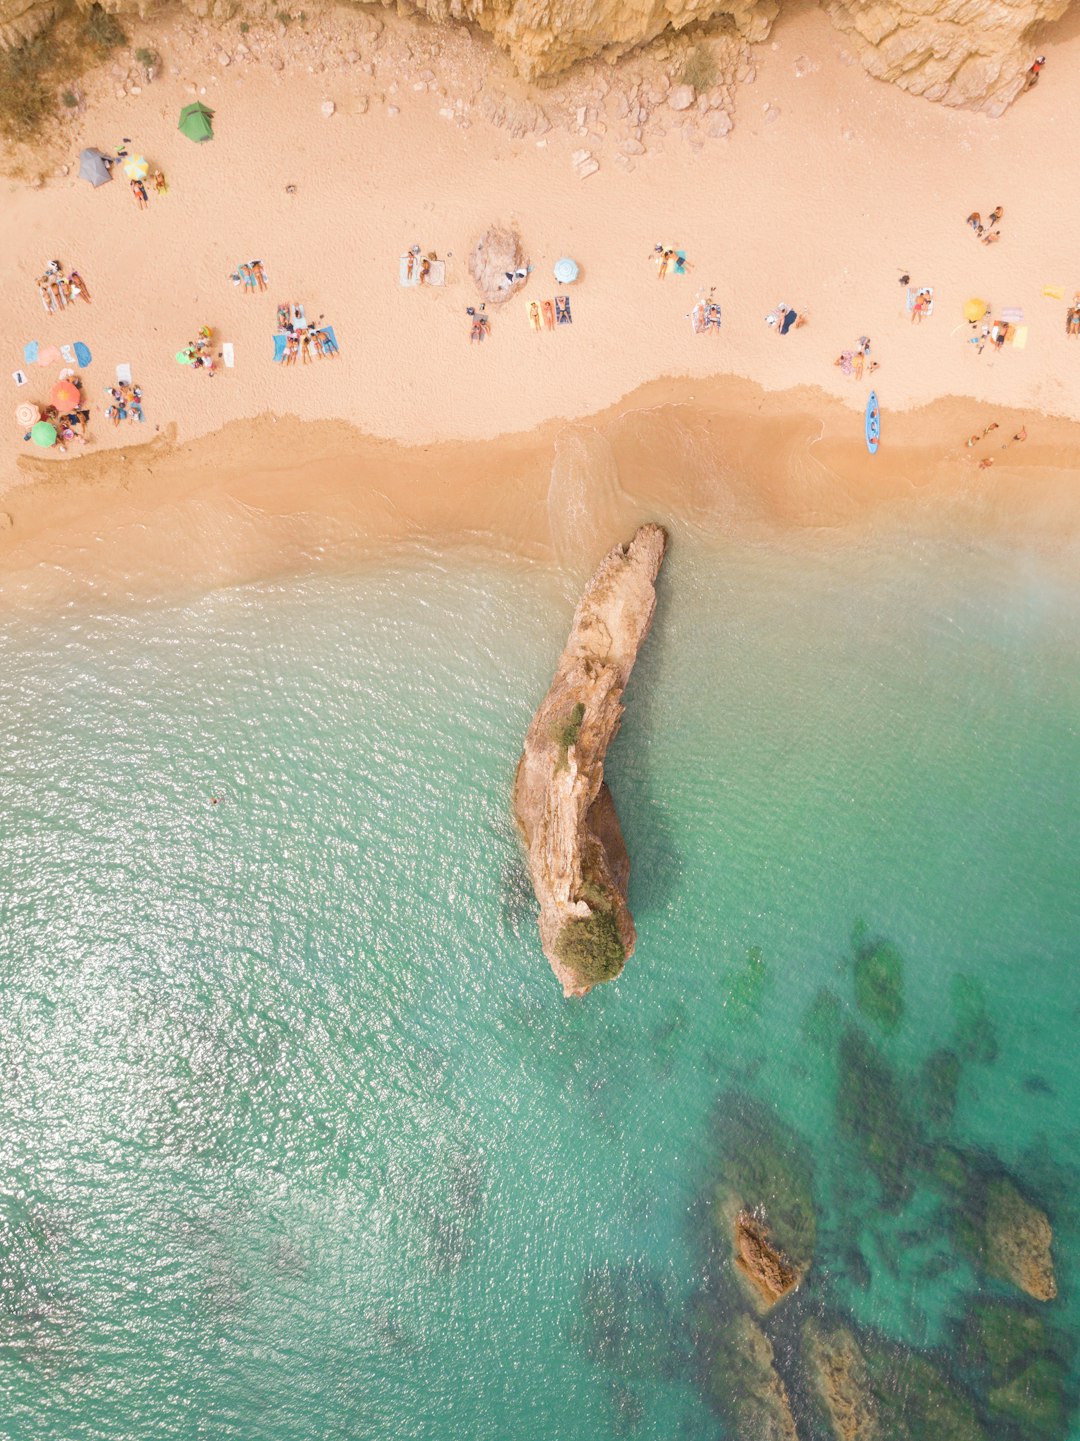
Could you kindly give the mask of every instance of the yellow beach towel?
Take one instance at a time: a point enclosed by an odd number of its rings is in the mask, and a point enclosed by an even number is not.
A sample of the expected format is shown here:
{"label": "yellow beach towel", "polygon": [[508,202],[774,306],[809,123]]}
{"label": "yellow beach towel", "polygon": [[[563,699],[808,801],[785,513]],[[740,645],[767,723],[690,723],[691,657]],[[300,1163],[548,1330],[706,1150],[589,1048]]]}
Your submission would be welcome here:
{"label": "yellow beach towel", "polygon": [[1064,299],[1064,287],[1056,286],[1044,286],[1042,292],[1044,297],[1060,300]]}
{"label": "yellow beach towel", "polygon": [[1015,328],[1012,338],[1012,343],[1015,348],[1023,349],[1026,345],[1028,336],[1028,327],[1024,325]]}

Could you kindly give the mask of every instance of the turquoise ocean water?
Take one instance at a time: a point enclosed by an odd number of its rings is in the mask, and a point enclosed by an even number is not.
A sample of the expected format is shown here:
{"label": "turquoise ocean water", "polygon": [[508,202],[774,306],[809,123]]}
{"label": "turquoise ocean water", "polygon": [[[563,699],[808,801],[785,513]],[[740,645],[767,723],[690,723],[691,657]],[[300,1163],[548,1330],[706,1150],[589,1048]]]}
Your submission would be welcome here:
{"label": "turquoise ocean water", "polygon": [[[731,1401],[749,1383],[714,1334],[742,1304],[710,1205],[715,1186],[769,1148],[797,1157],[817,1221],[808,1281],[765,1322],[804,1440],[830,1435],[807,1383],[798,1334],[809,1316],[851,1327],[877,1366],[882,1439],[1076,1437],[1080,1094],[1075,1064],[1080,936],[1080,597],[1026,556],[886,535],[862,545],[709,543],[678,533],[608,770],[631,854],[639,949],[616,984],[566,1004],[544,960],[507,803],[520,743],[562,645],[580,580],[481,554],[403,553],[350,575],[224,590],[193,601],[0,625],[0,1432],[16,1441],[518,1438],[543,1441],[752,1437]],[[1052,1217],[1059,1299],[1040,1307],[987,1273],[969,1239],[989,1178],[1006,1173]],[[859,956],[887,972],[883,1006],[855,999]],[[1027,1338],[1015,1356],[990,1359],[986,1317]],[[926,1413],[933,1387],[955,1398],[963,1422]]]}

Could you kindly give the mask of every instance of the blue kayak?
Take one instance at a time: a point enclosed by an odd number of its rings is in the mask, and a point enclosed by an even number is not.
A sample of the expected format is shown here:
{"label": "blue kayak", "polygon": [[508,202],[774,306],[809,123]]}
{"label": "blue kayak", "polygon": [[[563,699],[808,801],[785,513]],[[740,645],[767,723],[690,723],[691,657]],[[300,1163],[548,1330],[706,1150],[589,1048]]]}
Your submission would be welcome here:
{"label": "blue kayak", "polygon": [[878,449],[880,438],[880,417],[879,406],[876,392],[872,391],[867,402],[865,420],[865,432],[867,448],[871,454],[875,454]]}

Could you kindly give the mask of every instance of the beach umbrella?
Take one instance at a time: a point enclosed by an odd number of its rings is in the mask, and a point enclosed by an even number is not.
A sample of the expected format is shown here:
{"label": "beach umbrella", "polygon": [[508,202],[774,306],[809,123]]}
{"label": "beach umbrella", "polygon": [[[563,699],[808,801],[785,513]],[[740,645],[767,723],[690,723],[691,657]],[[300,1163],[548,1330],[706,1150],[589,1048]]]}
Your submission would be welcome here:
{"label": "beach umbrella", "polygon": [[193,362],[193,357],[189,350],[183,350],[175,354],[175,359],[178,364],[190,366]]}
{"label": "beach umbrella", "polygon": [[178,127],[190,140],[200,143],[210,140],[213,135],[211,120],[213,113],[209,108],[200,102],[193,102],[182,109]]}
{"label": "beach umbrella", "polygon": [[112,179],[111,170],[105,156],[98,150],[94,148],[83,149],[80,155],[79,177],[88,181],[96,188]]}
{"label": "beach umbrella", "polygon": [[976,323],[984,317],[989,310],[989,306],[984,300],[977,298],[971,298],[963,305],[963,314],[969,322]]}
{"label": "beach umbrella", "polygon": [[55,444],[57,440],[57,433],[52,424],[40,420],[31,427],[31,440],[37,445],[46,448]]}
{"label": "beach umbrella", "polygon": [[41,419],[39,407],[25,401],[17,406],[15,412],[15,418],[18,424],[23,427],[30,427]]}
{"label": "beach umbrella", "polygon": [[123,168],[126,176],[132,180],[142,180],[146,178],[149,168],[148,162],[143,155],[131,155],[124,160]]}
{"label": "beach umbrella", "polygon": [[81,395],[78,387],[70,381],[64,380],[54,385],[50,394],[50,401],[58,410],[69,411],[75,408],[81,400]]}
{"label": "beach umbrella", "polygon": [[575,260],[569,257],[563,257],[558,260],[554,267],[554,277],[560,284],[571,284],[578,278],[579,268]]}

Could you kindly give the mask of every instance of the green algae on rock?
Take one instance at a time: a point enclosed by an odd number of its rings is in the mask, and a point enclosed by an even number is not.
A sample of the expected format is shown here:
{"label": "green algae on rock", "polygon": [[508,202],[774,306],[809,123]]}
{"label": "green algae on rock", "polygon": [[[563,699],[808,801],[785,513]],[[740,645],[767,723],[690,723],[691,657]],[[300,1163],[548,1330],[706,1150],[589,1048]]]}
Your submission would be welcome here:
{"label": "green algae on rock", "polygon": [[962,1328],[961,1345],[965,1359],[973,1369],[986,1396],[986,1405],[995,1420],[1016,1428],[1018,1435],[1028,1441],[1063,1441],[1068,1434],[1068,1362],[1057,1350],[1042,1316],[1025,1304],[983,1299],[976,1303]]}
{"label": "green algae on rock", "polygon": [[891,1441],[959,1441],[990,1441],[979,1418],[975,1398],[953,1380],[928,1355],[898,1346],[867,1345],[865,1351],[868,1369],[880,1419],[882,1434]]}

